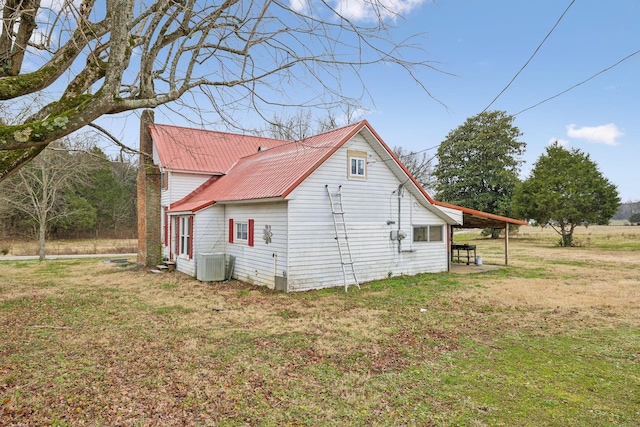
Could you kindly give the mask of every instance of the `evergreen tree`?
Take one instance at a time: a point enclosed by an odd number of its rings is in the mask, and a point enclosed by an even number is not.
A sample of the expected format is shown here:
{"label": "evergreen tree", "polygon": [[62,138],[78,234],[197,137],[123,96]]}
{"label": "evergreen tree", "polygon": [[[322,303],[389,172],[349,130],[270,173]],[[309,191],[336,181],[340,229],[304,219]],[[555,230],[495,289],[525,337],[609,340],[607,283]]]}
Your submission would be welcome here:
{"label": "evergreen tree", "polygon": [[[466,120],[464,124],[450,132],[437,151],[438,162],[434,169],[436,180],[436,199],[474,209],[499,215],[510,216],[512,196],[519,182],[519,173],[522,162],[521,158],[527,144],[517,139],[522,135],[519,129],[513,125],[514,118],[503,111],[491,111],[481,113]],[[492,237],[498,237],[495,232]]]}
{"label": "evergreen tree", "polygon": [[573,232],[578,225],[608,224],[620,205],[620,200],[616,187],[600,174],[595,162],[591,160],[589,155],[575,149],[568,151],[557,143],[553,143],[536,162],[529,178],[522,183],[514,196],[514,209],[520,217],[533,220],[540,225],[549,225],[561,235],[560,246],[573,246]]}

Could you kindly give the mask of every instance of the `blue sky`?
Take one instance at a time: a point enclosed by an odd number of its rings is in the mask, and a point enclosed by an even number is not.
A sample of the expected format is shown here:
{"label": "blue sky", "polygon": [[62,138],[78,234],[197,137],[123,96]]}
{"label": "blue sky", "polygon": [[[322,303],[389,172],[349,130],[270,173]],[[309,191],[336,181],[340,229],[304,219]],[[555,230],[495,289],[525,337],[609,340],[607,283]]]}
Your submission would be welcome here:
{"label": "blue sky", "polygon": [[[521,138],[527,145],[523,175],[527,174],[550,141],[557,139],[568,148],[577,148],[589,154],[605,177],[616,185],[623,201],[640,200],[639,172],[640,158],[640,54],[635,55],[609,70],[568,92],[527,111],[520,112],[585,80],[640,49],[640,0],[618,0],[612,1],[578,0],[573,4],[536,54],[509,87],[490,107],[516,114],[515,124],[523,134]],[[451,130],[485,109],[526,63],[569,5],[570,1],[547,0],[532,2],[492,0],[442,0],[435,3],[425,3],[406,15],[405,20],[398,23],[405,33],[425,32],[424,47],[441,70],[451,73],[456,77],[430,72],[421,76],[426,86],[447,108],[428,98],[408,79],[393,74],[393,69],[370,74],[377,84],[369,86],[376,103],[366,117],[389,145],[400,145],[415,151],[437,146]]]}
{"label": "blue sky", "polygon": [[[506,0],[383,0],[392,8],[402,11],[403,16],[395,21],[397,29],[393,34],[397,40],[421,32],[418,41],[425,54],[443,73],[426,70],[417,75],[437,101],[420,89],[404,70],[385,65],[365,69],[361,74],[373,101],[365,100],[366,118],[388,145],[416,151],[428,149],[435,156],[436,148],[449,132],[486,108],[520,70],[520,74],[489,108],[517,115],[514,123],[523,133],[521,138],[527,145],[523,168],[523,179],[550,142],[557,139],[568,148],[577,148],[589,154],[605,177],[617,186],[623,202],[640,200],[637,169],[640,157],[640,54],[635,55],[578,87],[533,108],[529,108],[564,91],[613,65],[640,49],[640,0],[615,0],[607,2],[590,0],[540,0],[535,2]],[[123,139],[136,147],[138,123],[136,115],[129,115],[113,127],[109,118],[99,121],[104,127],[124,129]],[[352,10],[354,19],[366,18],[362,0],[335,0],[344,11]],[[178,119],[157,111],[156,122],[181,124]],[[547,39],[526,67],[522,68],[548,34]],[[565,11],[566,13],[553,32],[549,33]],[[293,1],[303,5],[303,0]]]}

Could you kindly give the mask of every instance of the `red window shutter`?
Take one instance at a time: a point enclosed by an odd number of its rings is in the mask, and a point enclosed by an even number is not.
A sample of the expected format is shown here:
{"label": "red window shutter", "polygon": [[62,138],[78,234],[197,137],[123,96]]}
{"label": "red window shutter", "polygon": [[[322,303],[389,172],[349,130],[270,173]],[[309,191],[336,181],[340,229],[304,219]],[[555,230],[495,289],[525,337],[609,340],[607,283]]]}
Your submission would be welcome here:
{"label": "red window shutter", "polygon": [[181,244],[180,233],[180,217],[176,215],[175,220],[175,248],[176,256],[180,255],[180,248]]}
{"label": "red window shutter", "polygon": [[171,239],[172,233],[174,229],[173,219],[174,217],[169,216],[168,221],[169,221],[168,226],[168,234],[169,238],[167,243],[169,247],[169,260],[173,260],[174,252],[173,246],[171,244]]}
{"label": "red window shutter", "polygon": [[164,212],[164,246],[168,246],[169,236],[169,222],[168,224],[169,218],[166,206],[163,208]]}
{"label": "red window shutter", "polygon": [[248,222],[248,245],[250,246],[254,246],[254,221],[253,219],[249,219]]}
{"label": "red window shutter", "polygon": [[233,243],[234,241],[234,221],[231,217],[229,220],[229,232],[228,239],[229,243]]}

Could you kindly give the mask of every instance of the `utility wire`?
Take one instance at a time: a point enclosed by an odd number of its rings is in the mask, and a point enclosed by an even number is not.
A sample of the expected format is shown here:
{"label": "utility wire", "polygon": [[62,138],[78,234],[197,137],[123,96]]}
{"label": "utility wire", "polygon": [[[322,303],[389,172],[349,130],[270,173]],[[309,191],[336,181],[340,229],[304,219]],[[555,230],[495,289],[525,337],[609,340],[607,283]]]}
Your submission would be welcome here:
{"label": "utility wire", "polygon": [[526,62],[514,76],[509,82],[487,106],[481,111],[484,112],[490,108],[501,95],[506,91],[519,75],[528,65],[541,48],[542,46],[554,31],[570,8],[575,2],[575,0],[572,0],[551,29],[544,38]]}
{"label": "utility wire", "polygon": [[406,153],[407,155],[412,154],[418,154],[431,150],[438,148],[440,144],[430,147],[417,151],[412,151],[408,153]]}
{"label": "utility wire", "polygon": [[640,49],[634,52],[623,58],[614,64],[598,72],[586,79],[572,86],[567,89],[541,101],[512,115],[516,116],[524,112],[534,108],[548,101],[560,96],[577,87],[591,80],[600,75],[613,68],[630,58],[640,53]]}

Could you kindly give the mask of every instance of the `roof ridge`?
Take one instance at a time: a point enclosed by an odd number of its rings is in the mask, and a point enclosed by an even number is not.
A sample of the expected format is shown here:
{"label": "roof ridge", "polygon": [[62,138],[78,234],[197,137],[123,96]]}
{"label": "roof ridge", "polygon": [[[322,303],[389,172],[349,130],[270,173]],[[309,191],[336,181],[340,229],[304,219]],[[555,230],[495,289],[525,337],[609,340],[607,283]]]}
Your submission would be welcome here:
{"label": "roof ridge", "polygon": [[[327,148],[320,146],[310,146],[307,142],[308,140],[317,139],[330,133],[349,130],[357,127],[367,121],[364,120],[337,128],[331,129],[309,137],[297,140],[282,140],[283,144],[272,147],[265,150],[259,151],[240,157],[229,169],[227,173],[241,160],[266,153],[271,153],[277,149],[283,149],[288,146],[296,145],[305,148],[317,148],[315,149]],[[276,141],[280,141],[277,138]]]}
{"label": "roof ridge", "polygon": [[258,139],[268,140],[281,142],[285,143],[290,141],[277,138],[266,137],[262,136],[242,133],[236,133],[227,131],[223,131],[210,129],[205,129],[194,127],[190,127],[178,125],[165,124],[161,123],[156,123],[149,125],[152,127],[161,127],[181,129],[197,131],[208,133],[213,133],[227,135],[246,137]]}
{"label": "roof ridge", "polygon": [[362,124],[367,122],[364,119],[357,122],[351,123],[346,125],[331,129],[318,133],[308,137],[299,139],[291,142],[303,142],[308,139],[314,138],[333,132],[344,130],[348,128],[356,127]]}

